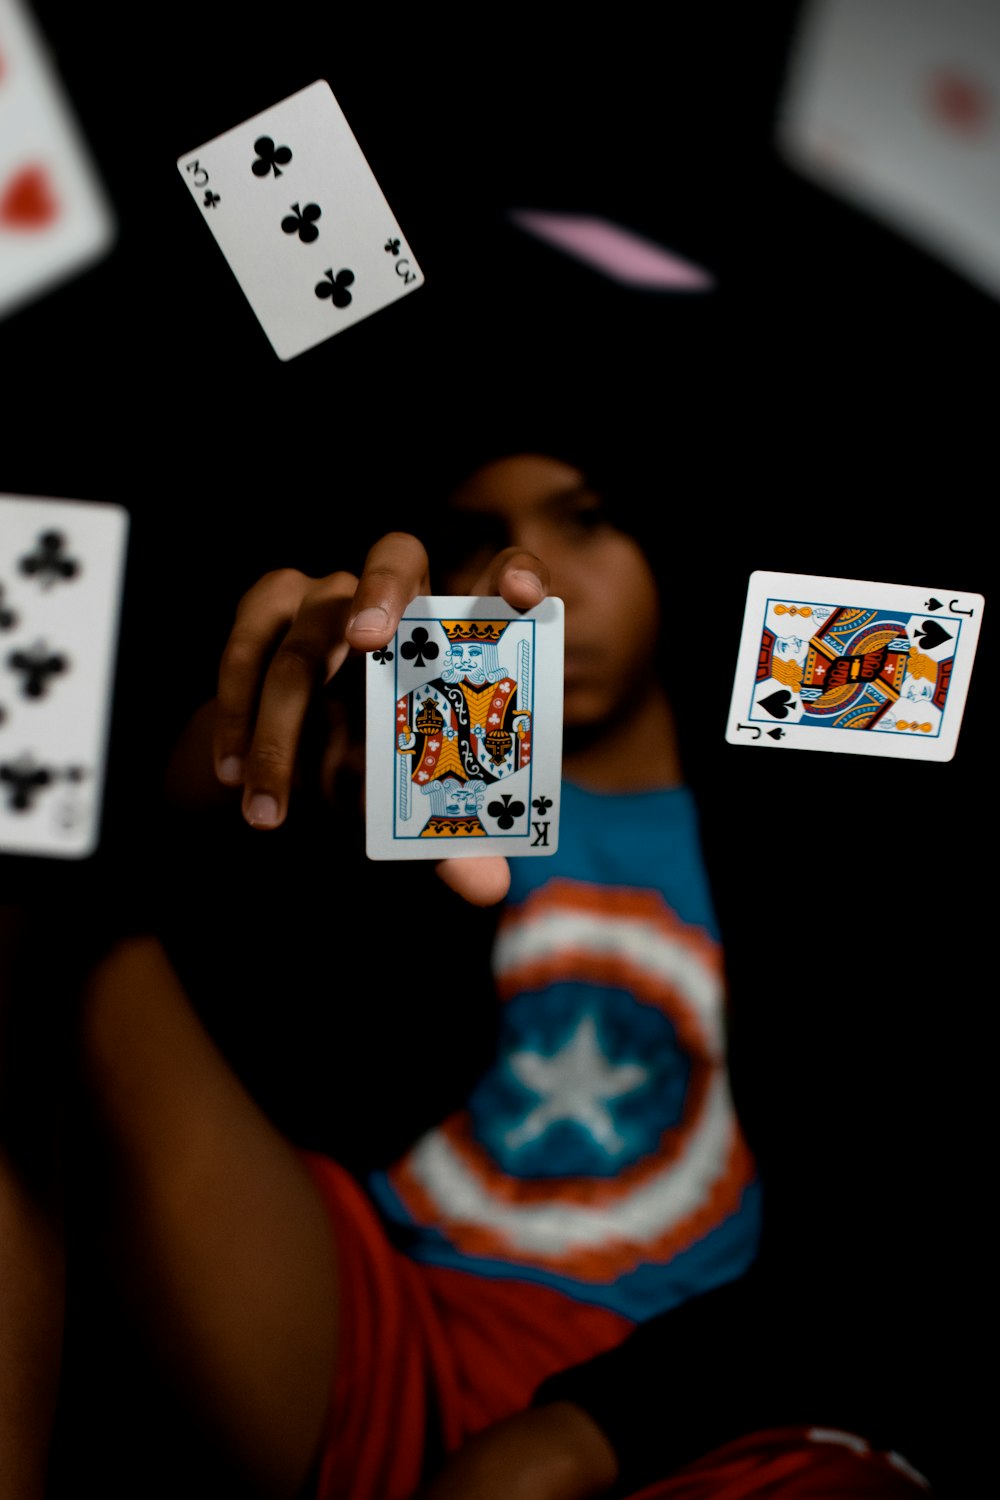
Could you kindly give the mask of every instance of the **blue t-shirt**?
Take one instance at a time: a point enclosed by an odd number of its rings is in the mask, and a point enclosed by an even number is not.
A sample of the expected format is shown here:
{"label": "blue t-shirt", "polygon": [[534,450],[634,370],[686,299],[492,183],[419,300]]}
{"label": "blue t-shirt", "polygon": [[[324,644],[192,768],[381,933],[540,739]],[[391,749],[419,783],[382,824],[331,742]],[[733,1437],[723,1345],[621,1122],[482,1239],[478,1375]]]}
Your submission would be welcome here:
{"label": "blue t-shirt", "polygon": [[[742,1273],[756,1255],[761,1205],[754,1166],[736,1120],[725,1063],[725,1003],[721,947],[701,854],[695,805],[688,789],[601,795],[563,784],[559,849],[550,857],[513,860],[511,889],[495,942],[492,965],[502,1009],[498,1053],[462,1109],[428,1132],[393,1166],[370,1177],[372,1195],[406,1251],[419,1261],[540,1283],[638,1322]],[[468,1003],[492,1003],[473,994]]]}

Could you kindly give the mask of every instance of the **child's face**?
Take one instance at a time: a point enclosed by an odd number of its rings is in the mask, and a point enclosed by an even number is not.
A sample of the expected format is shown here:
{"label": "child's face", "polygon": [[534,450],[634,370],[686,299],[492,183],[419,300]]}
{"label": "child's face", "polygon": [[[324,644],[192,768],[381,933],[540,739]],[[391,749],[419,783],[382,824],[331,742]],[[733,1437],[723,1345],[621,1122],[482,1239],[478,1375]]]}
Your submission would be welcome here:
{"label": "child's face", "polygon": [[457,593],[472,593],[478,576],[503,547],[524,547],[546,562],[551,574],[550,592],[564,599],[566,636],[564,717],[567,727],[600,727],[638,692],[649,689],[659,629],[659,600],[653,575],[636,541],[605,521],[599,496],[586,488],[583,473],[560,461],[540,455],[517,455],[486,465],[461,485],[454,498],[446,587]]}

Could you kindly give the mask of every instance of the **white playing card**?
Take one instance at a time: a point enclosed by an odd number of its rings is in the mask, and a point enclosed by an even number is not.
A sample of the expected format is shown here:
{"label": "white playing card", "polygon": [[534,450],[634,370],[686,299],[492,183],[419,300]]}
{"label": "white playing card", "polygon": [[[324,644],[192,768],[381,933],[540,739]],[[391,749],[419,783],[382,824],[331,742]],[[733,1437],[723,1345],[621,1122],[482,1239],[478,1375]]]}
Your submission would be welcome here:
{"label": "white playing card", "polygon": [[564,611],[562,599],[550,598],[523,615],[497,597],[426,596],[413,599],[387,649],[370,653],[367,660],[366,805],[367,853],[373,859],[435,859],[492,854],[512,856],[553,854],[558,844],[562,752]]}
{"label": "white playing card", "polygon": [[981,594],[836,578],[762,571],[751,574],[726,736],[728,743],[800,748],[933,761],[949,761],[955,753],[985,603]]}
{"label": "white playing card", "polygon": [[178,159],[178,168],[279,358],[290,360],[423,285],[423,275],[327,82],[320,80]]}
{"label": "white playing card", "polygon": [[0,495],[0,852],[69,857],[87,857],[98,844],[129,514],[118,505]]}
{"label": "white playing card", "polygon": [[916,240],[994,295],[1000,295],[1000,5],[991,0],[812,0],[803,9],[780,117],[779,145],[792,166]]}
{"label": "white playing card", "polygon": [[110,248],[114,235],[114,221],[102,187],[37,28],[20,0],[0,0],[0,316],[86,267]]}

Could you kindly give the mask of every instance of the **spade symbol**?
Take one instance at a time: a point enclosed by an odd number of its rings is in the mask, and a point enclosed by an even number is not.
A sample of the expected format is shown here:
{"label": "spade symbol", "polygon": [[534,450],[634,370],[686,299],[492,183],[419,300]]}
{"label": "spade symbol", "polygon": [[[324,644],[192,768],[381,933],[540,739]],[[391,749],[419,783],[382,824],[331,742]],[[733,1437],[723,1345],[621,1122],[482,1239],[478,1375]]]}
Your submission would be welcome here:
{"label": "spade symbol", "polygon": [[951,634],[945,630],[941,624],[935,620],[925,620],[922,626],[915,633],[917,640],[928,652],[945,641],[952,639]]}
{"label": "spade symbol", "polygon": [[780,689],[760,701],[758,706],[763,708],[775,718],[783,719],[788,716],[790,708],[794,701],[791,693],[786,689]]}
{"label": "spade symbol", "polygon": [[777,727],[767,732],[768,736],[775,740],[779,740],[784,737],[785,733],[784,729],[780,727]]}
{"label": "spade symbol", "polygon": [[929,610],[935,610],[943,607],[942,601],[939,601],[936,597],[932,596],[929,600],[925,602],[925,607]]}

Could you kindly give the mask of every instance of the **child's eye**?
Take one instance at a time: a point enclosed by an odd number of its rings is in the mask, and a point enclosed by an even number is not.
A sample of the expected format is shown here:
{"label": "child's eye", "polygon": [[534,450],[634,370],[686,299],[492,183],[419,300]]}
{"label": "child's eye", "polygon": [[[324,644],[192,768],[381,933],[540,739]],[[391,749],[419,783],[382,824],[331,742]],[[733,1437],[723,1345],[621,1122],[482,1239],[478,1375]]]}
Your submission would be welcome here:
{"label": "child's eye", "polygon": [[579,509],[573,518],[576,523],[586,528],[592,528],[604,521],[603,509],[598,505]]}
{"label": "child's eye", "polygon": [[606,524],[606,518],[603,507],[598,503],[578,505],[564,513],[562,523],[568,534],[580,537],[591,535]]}

